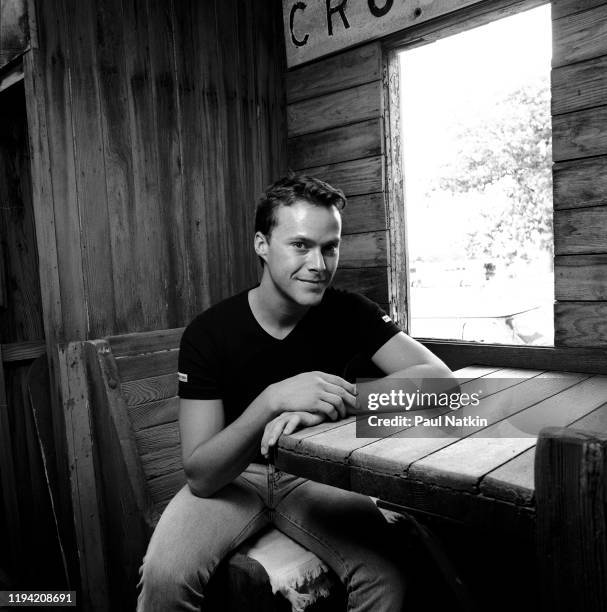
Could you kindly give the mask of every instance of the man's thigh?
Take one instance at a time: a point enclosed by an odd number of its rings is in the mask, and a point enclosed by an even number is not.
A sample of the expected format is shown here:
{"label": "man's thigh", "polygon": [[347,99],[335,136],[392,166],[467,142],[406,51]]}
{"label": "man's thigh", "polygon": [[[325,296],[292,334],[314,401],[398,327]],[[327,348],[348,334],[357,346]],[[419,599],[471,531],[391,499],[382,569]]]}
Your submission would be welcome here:
{"label": "man's thigh", "polygon": [[369,497],[308,480],[304,480],[289,491],[275,506],[274,522],[278,528],[326,561],[342,579],[362,564],[375,566],[378,571],[397,562],[395,549],[392,543],[394,538],[389,526],[376,506]]}
{"label": "man's thigh", "polygon": [[181,568],[181,572],[200,571],[204,574],[212,572],[219,561],[251,535],[268,523],[267,511],[263,499],[251,483],[239,477],[232,483],[220,490],[213,497],[203,498],[194,496],[186,485],[175,496],[164,511],[152,536],[146,555],[144,566],[149,562],[158,563],[166,567]]}

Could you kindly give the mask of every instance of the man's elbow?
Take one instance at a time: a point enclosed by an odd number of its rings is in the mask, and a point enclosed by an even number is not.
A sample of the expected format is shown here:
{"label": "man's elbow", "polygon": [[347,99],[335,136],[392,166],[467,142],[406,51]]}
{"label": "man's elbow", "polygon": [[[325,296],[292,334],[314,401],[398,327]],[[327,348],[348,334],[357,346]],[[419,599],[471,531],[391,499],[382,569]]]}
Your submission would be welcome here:
{"label": "man's elbow", "polygon": [[197,497],[206,498],[213,496],[217,489],[209,480],[195,470],[184,464],[184,470],[187,484],[192,494]]}

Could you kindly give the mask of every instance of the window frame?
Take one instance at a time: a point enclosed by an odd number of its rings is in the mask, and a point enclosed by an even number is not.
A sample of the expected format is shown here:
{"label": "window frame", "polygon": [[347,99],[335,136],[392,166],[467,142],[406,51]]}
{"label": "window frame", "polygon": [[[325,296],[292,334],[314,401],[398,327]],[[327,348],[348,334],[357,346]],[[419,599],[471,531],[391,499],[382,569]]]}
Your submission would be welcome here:
{"label": "window frame", "polygon": [[[409,285],[409,265],[405,222],[406,210],[403,182],[400,137],[400,71],[398,55],[404,50],[429,43],[526,10],[548,4],[550,0],[525,0],[513,2],[506,0],[491,0],[473,5],[392,35],[381,41],[383,80],[384,143],[385,159],[385,191],[389,238],[389,296],[392,313],[405,331],[409,332],[410,316]],[[600,373],[607,374],[607,350],[598,348],[549,346],[545,347],[517,345],[486,344],[481,342],[417,338],[453,368],[459,368],[475,363],[505,367],[520,367]],[[553,319],[556,325],[555,315],[553,308]]]}

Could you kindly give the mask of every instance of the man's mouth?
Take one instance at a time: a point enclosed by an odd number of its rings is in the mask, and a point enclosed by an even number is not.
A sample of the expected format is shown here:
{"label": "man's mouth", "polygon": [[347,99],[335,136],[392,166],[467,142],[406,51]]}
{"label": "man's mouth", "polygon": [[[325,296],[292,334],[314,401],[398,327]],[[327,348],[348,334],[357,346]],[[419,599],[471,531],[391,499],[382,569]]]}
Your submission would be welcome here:
{"label": "man's mouth", "polygon": [[326,284],[326,281],[319,279],[304,279],[298,278],[299,281],[313,285],[321,285]]}

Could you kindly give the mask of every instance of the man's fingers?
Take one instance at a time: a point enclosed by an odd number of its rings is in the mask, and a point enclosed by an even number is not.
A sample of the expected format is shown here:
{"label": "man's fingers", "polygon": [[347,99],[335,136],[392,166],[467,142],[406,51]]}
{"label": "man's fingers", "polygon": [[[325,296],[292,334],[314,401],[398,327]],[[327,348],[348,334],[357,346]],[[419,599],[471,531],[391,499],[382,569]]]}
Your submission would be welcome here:
{"label": "man's fingers", "polygon": [[323,372],[317,372],[326,382],[337,385],[344,389],[352,395],[356,395],[356,385],[338,376],[331,374]]}
{"label": "man's fingers", "polygon": [[285,419],[282,415],[267,424],[262,437],[261,448],[261,453],[267,458],[270,446],[273,446],[280,435],[286,423]]}
{"label": "man's fingers", "polygon": [[353,408],[355,408],[357,399],[356,396],[349,392],[339,385],[335,385],[331,383],[326,383],[325,390],[329,392],[339,396],[344,402]]}
{"label": "man's fingers", "polygon": [[331,393],[325,391],[319,396],[322,400],[332,405],[338,413],[340,418],[344,417],[346,413],[346,408],[342,399],[339,395]]}
{"label": "man's fingers", "polygon": [[317,411],[322,413],[328,416],[328,418],[334,421],[338,419],[339,414],[335,407],[331,403],[326,401],[322,398],[316,403]]}
{"label": "man's fingers", "polygon": [[283,431],[283,434],[288,435],[294,432],[299,424],[300,424],[300,418],[296,415],[290,419],[289,420],[286,424]]}

